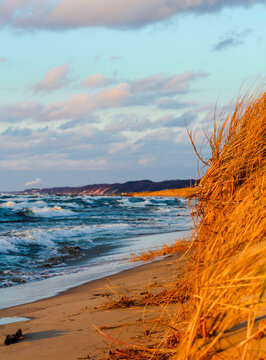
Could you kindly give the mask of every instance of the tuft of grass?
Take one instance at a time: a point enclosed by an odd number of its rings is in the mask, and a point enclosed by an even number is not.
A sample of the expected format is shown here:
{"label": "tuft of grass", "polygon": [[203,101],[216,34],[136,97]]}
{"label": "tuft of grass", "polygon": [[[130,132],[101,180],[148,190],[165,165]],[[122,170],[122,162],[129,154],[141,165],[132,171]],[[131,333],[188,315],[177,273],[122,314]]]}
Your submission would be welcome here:
{"label": "tuft of grass", "polygon": [[190,241],[184,240],[176,240],[173,244],[169,244],[169,245],[165,244],[161,247],[156,249],[152,249],[147,251],[143,251],[140,255],[137,256],[133,255],[132,256],[130,260],[134,262],[141,261],[147,261],[158,257],[177,254],[179,253],[183,253],[188,250],[188,249],[191,245]]}

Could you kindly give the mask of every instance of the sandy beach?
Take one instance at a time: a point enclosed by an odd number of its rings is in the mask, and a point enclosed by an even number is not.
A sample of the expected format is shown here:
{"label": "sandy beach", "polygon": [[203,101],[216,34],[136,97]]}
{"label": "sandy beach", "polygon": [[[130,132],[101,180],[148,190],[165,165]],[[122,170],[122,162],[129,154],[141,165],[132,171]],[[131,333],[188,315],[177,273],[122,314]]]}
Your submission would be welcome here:
{"label": "sandy beach", "polygon": [[[54,297],[36,302],[6,309],[0,310],[0,317],[28,317],[30,321],[8,324],[0,326],[0,337],[1,341],[0,348],[1,359],[9,360],[44,359],[68,360],[88,358],[96,360],[102,358],[108,353],[110,341],[98,334],[94,326],[101,328],[109,335],[120,340],[134,343],[147,345],[148,337],[157,336],[157,330],[152,334],[155,321],[161,313],[160,307],[156,308],[131,308],[107,310],[94,309],[109,301],[110,294],[119,290],[120,296],[138,296],[150,290],[154,293],[159,292],[162,284],[168,283],[180,270],[182,266],[178,260],[180,256],[171,256],[166,258],[128,270],[116,275],[94,281],[71,289]],[[5,335],[16,332],[20,327],[24,335],[23,340],[15,344],[8,346],[3,345]],[[173,311],[176,306],[172,305]]]}
{"label": "sandy beach", "polygon": [[[178,278],[184,264],[181,255],[174,255],[104,278],[78,286],[53,297],[32,303],[0,310],[0,318],[15,317],[28,317],[28,321],[7,324],[0,326],[0,350],[1,360],[29,360],[33,359],[46,360],[104,359],[112,347],[126,347],[130,344],[147,347],[164,340],[163,336],[173,315],[180,311],[180,305],[176,304],[168,305],[162,312],[162,306],[129,307],[110,309],[106,309],[102,305],[112,303],[110,299],[119,300],[115,295],[133,297],[144,297],[148,291],[156,294],[166,288],[173,280]],[[245,340],[246,332],[245,323],[241,323],[217,342],[216,348],[219,352],[219,356],[212,359],[238,359],[238,349],[236,345]],[[266,337],[252,341],[249,348],[257,353],[256,359],[265,359]],[[20,327],[23,332],[23,340],[5,347],[4,342],[6,335],[15,333]],[[99,329],[106,335],[119,341],[113,341],[109,338],[98,333],[95,327]],[[257,319],[261,320],[263,316],[262,312]]]}

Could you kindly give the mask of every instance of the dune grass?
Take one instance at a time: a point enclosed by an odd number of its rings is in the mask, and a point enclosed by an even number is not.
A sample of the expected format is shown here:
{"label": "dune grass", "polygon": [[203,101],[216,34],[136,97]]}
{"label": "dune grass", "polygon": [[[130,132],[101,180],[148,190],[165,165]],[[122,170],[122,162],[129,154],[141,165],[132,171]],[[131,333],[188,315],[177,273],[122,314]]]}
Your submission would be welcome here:
{"label": "dune grass", "polygon": [[[190,200],[194,221],[193,235],[191,239],[191,250],[186,252],[186,267],[171,291],[176,293],[176,297],[186,289],[186,305],[189,310],[185,313],[185,305],[174,315],[163,340],[157,346],[158,352],[146,353],[132,358],[147,358],[183,360],[218,359],[259,359],[256,353],[257,347],[251,346],[252,342],[257,341],[265,335],[265,321],[259,321],[259,317],[266,313],[265,291],[266,287],[266,242],[265,238],[266,220],[266,200],[265,191],[266,179],[265,170],[266,140],[266,92],[251,96],[244,96],[236,104],[233,112],[221,121],[220,126],[215,120],[213,133],[207,136],[212,155],[208,161],[202,161],[208,168],[197,189],[196,198]],[[224,349],[222,344],[229,336],[230,330],[242,322],[242,335],[232,349],[231,355],[222,355]],[[113,351],[110,359],[126,358]],[[193,133],[188,133],[193,146],[197,152],[193,137]],[[160,346],[164,348],[163,354],[160,358]]]}
{"label": "dune grass", "polygon": [[132,254],[130,261],[136,262],[139,261],[145,261],[153,259],[159,257],[176,254],[180,253],[184,253],[186,251],[191,247],[191,243],[185,239],[183,240],[177,239],[174,243],[170,244],[163,244],[162,246],[155,249],[151,249],[147,251],[143,251],[140,255],[135,256],[137,255]]}
{"label": "dune grass", "polygon": [[[186,333],[177,351],[176,359],[185,359],[189,358],[202,359],[215,350],[219,339],[225,336],[227,331],[239,322],[246,321],[246,340],[239,344],[237,351],[239,359],[246,359],[249,350],[248,345],[253,336],[256,317],[265,310],[266,264],[266,251],[265,231],[266,227],[265,214],[266,201],[265,190],[266,179],[265,172],[266,138],[266,92],[256,97],[245,97],[237,103],[233,113],[225,119],[218,128],[215,123],[213,134],[209,138],[212,154],[207,172],[200,183],[196,205],[196,223],[193,240],[197,245],[193,255],[195,267],[191,269],[191,275],[195,278],[193,295],[195,309],[191,317]],[[204,341],[198,341],[197,337],[200,332]]]}

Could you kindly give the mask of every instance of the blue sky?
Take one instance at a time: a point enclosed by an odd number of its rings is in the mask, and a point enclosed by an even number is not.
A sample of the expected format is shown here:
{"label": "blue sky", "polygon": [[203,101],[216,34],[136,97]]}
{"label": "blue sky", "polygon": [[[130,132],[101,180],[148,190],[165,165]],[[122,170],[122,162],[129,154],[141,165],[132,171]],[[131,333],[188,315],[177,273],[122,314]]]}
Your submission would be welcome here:
{"label": "blue sky", "polygon": [[185,125],[194,130],[198,129],[198,143],[202,141],[202,128],[211,129],[215,104],[218,100],[218,110],[229,106],[235,100],[243,81],[246,87],[255,82],[265,82],[266,28],[265,24],[266,8],[264,1],[239,0],[134,0],[87,1],[83,0],[0,0],[0,190],[18,190],[33,186],[46,187],[66,185],[75,186],[93,183],[118,182],[141,179],[157,180],[197,177],[197,161],[187,135]]}

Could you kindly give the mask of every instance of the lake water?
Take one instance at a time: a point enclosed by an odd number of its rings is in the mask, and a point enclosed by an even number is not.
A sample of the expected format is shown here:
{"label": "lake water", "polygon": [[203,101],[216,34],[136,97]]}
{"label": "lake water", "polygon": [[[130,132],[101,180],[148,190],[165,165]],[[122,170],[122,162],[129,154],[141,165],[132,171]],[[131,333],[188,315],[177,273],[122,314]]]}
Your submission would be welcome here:
{"label": "lake water", "polygon": [[[40,281],[46,279],[65,276],[69,279],[73,279],[71,286],[113,273],[120,269],[128,268],[128,258],[132,252],[137,253],[144,249],[152,248],[160,245],[164,242],[169,243],[191,229],[191,219],[187,206],[187,200],[179,198],[155,198],[139,197],[135,198],[119,197],[35,195],[21,195],[1,194],[0,199],[0,289],[0,296],[8,296],[4,289],[14,287],[13,292],[21,289],[21,285]],[[61,289],[56,278],[54,284]]]}

